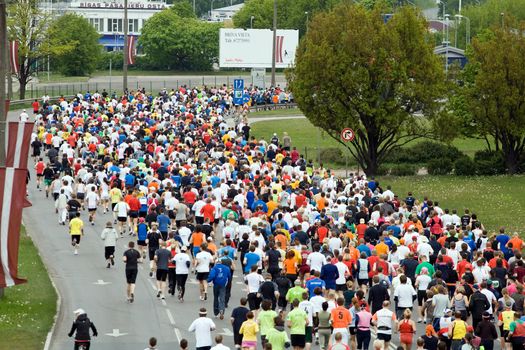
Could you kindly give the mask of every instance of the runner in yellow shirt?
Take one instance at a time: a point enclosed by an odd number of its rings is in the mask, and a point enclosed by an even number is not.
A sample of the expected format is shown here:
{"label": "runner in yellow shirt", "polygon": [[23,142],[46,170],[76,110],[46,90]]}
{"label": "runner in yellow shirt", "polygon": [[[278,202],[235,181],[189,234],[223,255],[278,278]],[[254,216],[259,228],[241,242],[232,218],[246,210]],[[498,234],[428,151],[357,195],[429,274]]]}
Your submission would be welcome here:
{"label": "runner in yellow shirt", "polygon": [[69,230],[71,238],[71,243],[74,249],[74,254],[78,256],[78,250],[80,241],[83,234],[83,229],[84,225],[82,220],[80,218],[80,212],[77,212],[75,217],[70,220],[69,226]]}

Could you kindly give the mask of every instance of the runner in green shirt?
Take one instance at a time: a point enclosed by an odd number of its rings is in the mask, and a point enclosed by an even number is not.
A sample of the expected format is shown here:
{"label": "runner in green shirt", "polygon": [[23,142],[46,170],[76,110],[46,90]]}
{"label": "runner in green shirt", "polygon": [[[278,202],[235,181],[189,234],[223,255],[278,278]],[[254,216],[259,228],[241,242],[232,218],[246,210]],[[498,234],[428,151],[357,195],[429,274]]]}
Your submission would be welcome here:
{"label": "runner in green shirt", "polygon": [[266,334],[266,341],[272,346],[272,350],[284,350],[290,346],[290,341],[286,332],[284,329],[284,321],[280,316],[276,316],[274,320],[275,327],[271,328]]}
{"label": "runner in green shirt", "polygon": [[258,314],[257,318],[257,322],[259,325],[261,337],[261,341],[263,348],[266,343],[266,336],[268,331],[274,328],[274,318],[277,317],[277,313],[272,309],[271,311],[272,301],[266,299],[261,302],[262,311]]}
{"label": "runner in green shirt", "polygon": [[306,327],[308,324],[308,317],[305,311],[299,308],[299,299],[294,299],[292,304],[293,310],[288,313],[287,320],[288,326],[290,329],[291,346],[296,350],[300,349],[304,349],[306,344]]}
{"label": "runner in green shirt", "polygon": [[286,299],[289,303],[293,303],[294,300],[302,301],[302,296],[304,292],[307,292],[307,290],[301,287],[301,282],[298,278],[295,282],[295,286],[294,287],[289,289],[286,295]]}

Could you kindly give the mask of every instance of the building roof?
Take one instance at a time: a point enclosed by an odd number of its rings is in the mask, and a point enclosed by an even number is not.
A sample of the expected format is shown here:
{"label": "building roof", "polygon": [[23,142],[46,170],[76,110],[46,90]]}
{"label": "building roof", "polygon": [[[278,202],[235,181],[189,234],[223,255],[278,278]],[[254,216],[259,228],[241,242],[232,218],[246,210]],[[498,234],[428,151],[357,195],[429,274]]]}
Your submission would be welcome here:
{"label": "building roof", "polygon": [[219,8],[214,8],[213,11],[226,12],[235,12],[240,10],[244,5],[244,3],[240,3],[235,5]]}

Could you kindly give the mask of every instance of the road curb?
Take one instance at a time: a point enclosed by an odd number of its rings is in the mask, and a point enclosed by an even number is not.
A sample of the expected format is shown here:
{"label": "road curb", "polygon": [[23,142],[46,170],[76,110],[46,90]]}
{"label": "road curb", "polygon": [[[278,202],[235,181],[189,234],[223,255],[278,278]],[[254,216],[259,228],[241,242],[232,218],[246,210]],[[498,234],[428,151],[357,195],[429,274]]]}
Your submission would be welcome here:
{"label": "road curb", "polygon": [[24,224],[24,220],[22,220],[22,224],[26,229],[26,234],[30,237],[38,252],[38,254],[42,262],[57,296],[56,307],[56,312],[53,319],[53,323],[51,328],[46,337],[46,340],[44,345],[43,350],[49,350],[51,343],[53,337],[55,332],[57,322],[62,310],[62,298],[59,290],[53,278],[52,274],[50,274],[47,264],[45,263],[45,259],[42,255],[40,251],[40,247],[35,241],[33,237],[29,232],[28,227]]}

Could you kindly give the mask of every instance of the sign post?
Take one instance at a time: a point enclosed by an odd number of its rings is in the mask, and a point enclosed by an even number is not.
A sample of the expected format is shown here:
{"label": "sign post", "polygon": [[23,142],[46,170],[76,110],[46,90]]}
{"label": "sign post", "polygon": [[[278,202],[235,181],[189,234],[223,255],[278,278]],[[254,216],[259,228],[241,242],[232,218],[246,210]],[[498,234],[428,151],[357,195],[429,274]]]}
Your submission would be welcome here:
{"label": "sign post", "polygon": [[243,103],[244,82],[244,80],[242,79],[235,79],[234,82],[234,96],[233,101],[235,105],[242,105]]}

